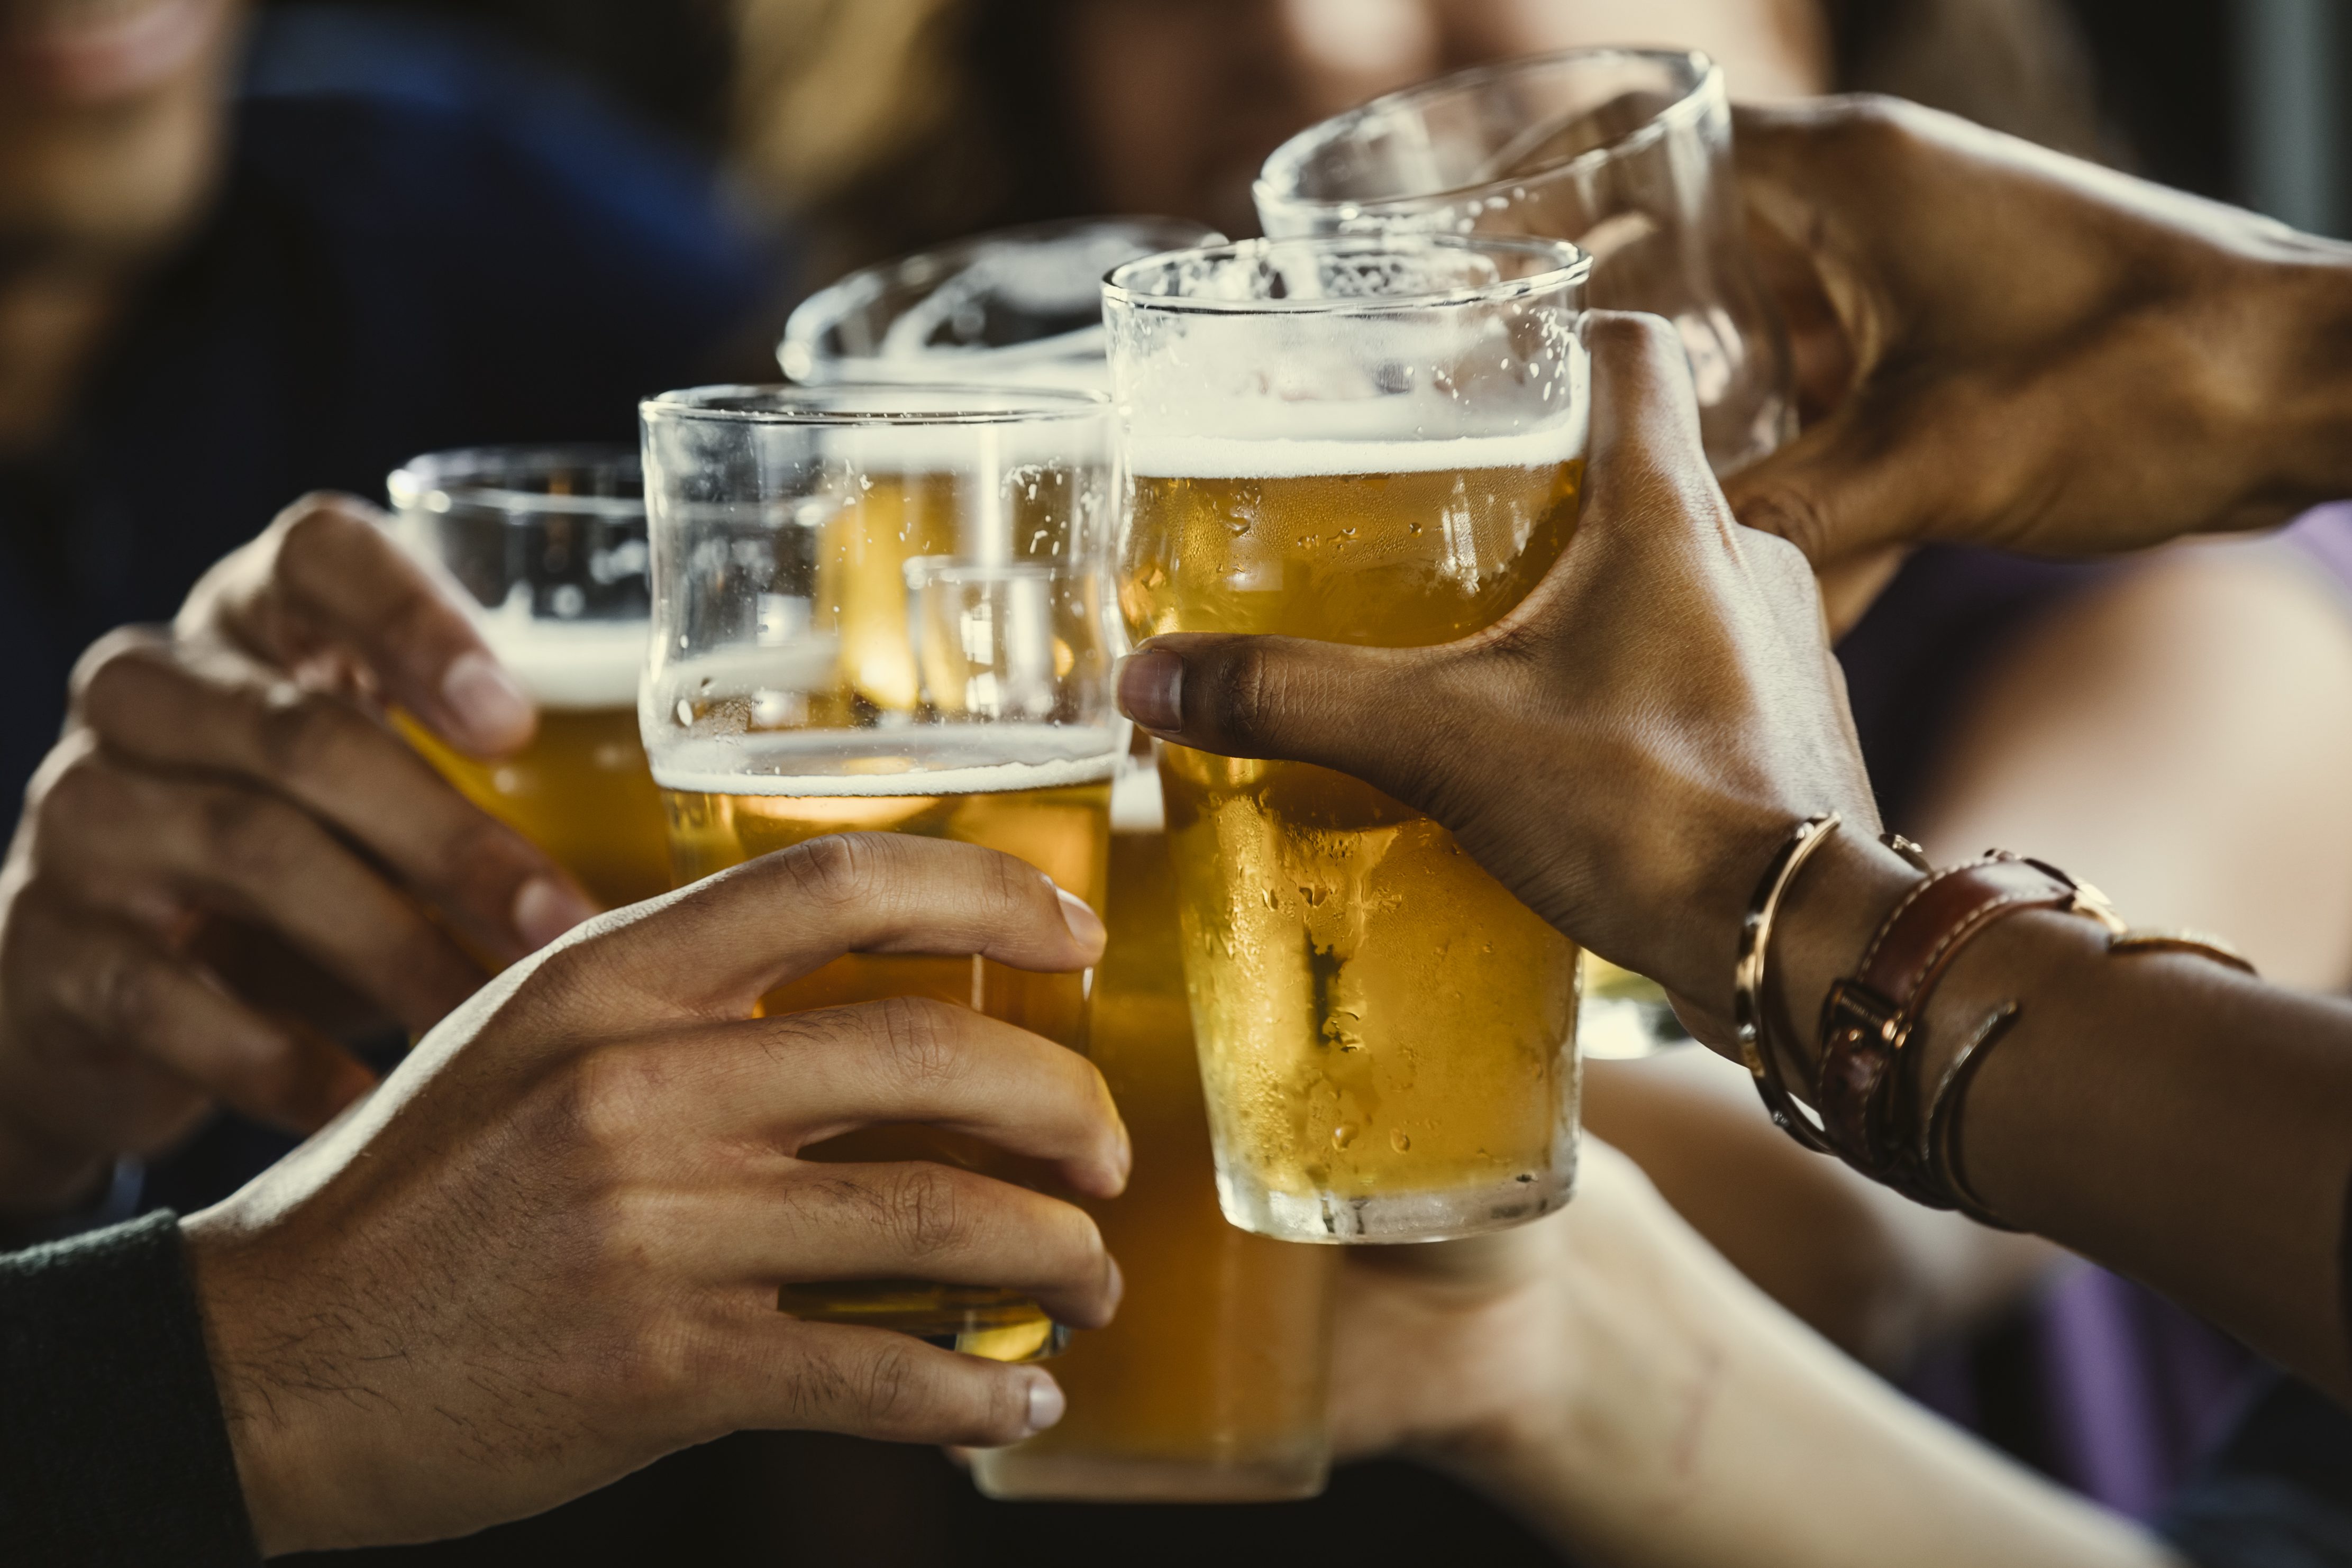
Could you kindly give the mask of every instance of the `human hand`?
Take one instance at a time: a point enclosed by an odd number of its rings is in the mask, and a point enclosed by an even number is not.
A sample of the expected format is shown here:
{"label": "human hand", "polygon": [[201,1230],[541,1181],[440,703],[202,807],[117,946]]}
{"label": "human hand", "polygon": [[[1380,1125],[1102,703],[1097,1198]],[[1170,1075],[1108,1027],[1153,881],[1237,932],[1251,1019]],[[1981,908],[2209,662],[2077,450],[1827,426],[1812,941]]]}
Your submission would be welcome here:
{"label": "human hand", "polygon": [[1603,1452],[1617,1465],[1654,1461],[1692,1404],[1690,1383],[1703,1383],[1721,1304],[1717,1288],[1730,1272],[1675,1214],[1636,1165],[1619,1151],[1588,1135],[1580,1145],[1576,1198],[1557,1215],[1503,1233],[1423,1247],[1350,1249],[1335,1322],[1331,1428],[1335,1457],[1409,1456],[1475,1481],[1481,1470],[1520,1456]]}
{"label": "human hand", "polygon": [[1706,465],[1684,353],[1656,318],[1594,313],[1586,328],[1593,363],[1593,436],[1582,521],[1552,570],[1518,606],[1488,630],[1445,647],[1394,649],[1224,635],[1166,635],[1147,641],[1120,669],[1120,703],[1138,722],[1166,740],[1222,754],[1302,761],[1350,773],[1435,818],[1487,869],[1554,926],[1611,961],[1659,981],[1694,1007],[1696,1026],[1724,1045],[1738,927],[1759,874],[1796,821],[1824,809],[1843,812],[1849,832],[1823,858],[1870,842],[1876,814],[1822,626],[1813,575],[1793,546],[1737,525]]}
{"label": "human hand", "polygon": [[436,1538],[537,1512],[688,1445],[743,1427],[801,1427],[917,1442],[1001,1446],[1052,1424],[1061,1397],[1045,1371],[963,1357],[883,1330],[796,1321],[776,1310],[782,1283],[879,1277],[1013,1287],[1080,1328],[1109,1319],[1120,1285],[1093,1223],[1075,1205],[947,1165],[804,1163],[800,1149],[873,1122],[933,1122],[1045,1163],[1076,1191],[1108,1198],[1124,1186],[1129,1146],[1101,1078],[1081,1056],[964,1008],[905,998],[753,1020],[759,996],[846,952],[977,953],[1025,969],[1073,970],[1099,956],[1101,922],[1023,862],[972,847],[891,835],[820,837],[600,921],[504,973],[436,1030],[366,1103],[229,1200],[184,1223],[249,1511],[266,1552]]}
{"label": "human hand", "polygon": [[198,584],[173,633],[127,629],[98,643],[77,668],[68,731],[37,774],[0,882],[0,1207],[31,1211],[69,1204],[118,1153],[151,1154],[184,1135],[217,1100],[262,1121],[309,1132],[373,1080],[328,1037],[334,1025],[370,1010],[422,1033],[481,984],[487,963],[509,963],[593,912],[569,879],[529,843],[469,804],[378,720],[376,703],[395,700],[462,745],[489,753],[528,740],[534,717],[445,590],[408,561],[347,497],[300,501]]}
{"label": "human hand", "polygon": [[1825,568],[1885,545],[1939,539],[2052,552],[2103,552],[2147,546],[2190,531],[2262,526],[2345,489],[2343,431],[2352,407],[2337,347],[2352,298],[2352,252],[2250,214],[2125,176],[1897,100],[1852,98],[1740,108],[1736,148],[1752,213],[1811,259],[1822,295],[1785,289],[1810,408],[1827,407],[1797,441],[1725,482],[1740,521],[1791,538]]}

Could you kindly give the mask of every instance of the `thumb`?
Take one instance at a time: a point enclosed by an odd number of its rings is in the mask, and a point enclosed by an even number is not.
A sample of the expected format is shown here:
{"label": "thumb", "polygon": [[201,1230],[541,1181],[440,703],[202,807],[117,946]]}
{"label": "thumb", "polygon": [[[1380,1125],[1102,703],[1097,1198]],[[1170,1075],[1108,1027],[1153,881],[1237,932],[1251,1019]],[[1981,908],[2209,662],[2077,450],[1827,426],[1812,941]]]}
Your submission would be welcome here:
{"label": "thumb", "polygon": [[1304,762],[1351,774],[1409,804],[1421,804],[1433,759],[1445,751],[1460,703],[1441,700],[1439,671],[1451,658],[1444,649],[1370,647],[1275,636],[1178,633],[1153,637],[1119,663],[1118,701],[1130,719],[1159,738],[1202,751],[1234,757]]}

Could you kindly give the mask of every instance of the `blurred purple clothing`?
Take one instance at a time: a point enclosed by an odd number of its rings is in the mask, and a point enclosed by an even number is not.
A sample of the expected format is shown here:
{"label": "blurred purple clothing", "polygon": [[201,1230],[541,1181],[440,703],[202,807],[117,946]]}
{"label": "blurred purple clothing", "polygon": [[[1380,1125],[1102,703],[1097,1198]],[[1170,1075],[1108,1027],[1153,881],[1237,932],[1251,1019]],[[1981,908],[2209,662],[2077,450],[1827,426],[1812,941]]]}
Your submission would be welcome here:
{"label": "blurred purple clothing", "polygon": [[[1916,1396],[2101,1503],[2138,1519],[2154,1517],[2224,1431],[2263,1373],[2260,1360],[2196,1317],[2142,1287],[2085,1264],[2064,1270],[2020,1321],[1930,1358],[1911,1382]],[[1941,546],[1918,552],[1838,647],[1864,752],[1886,822],[1899,830],[1911,816],[1960,709],[2002,652],[2046,614],[2132,569],[2128,561],[2057,562]],[[2339,587],[2352,616],[2352,501],[2315,508],[2278,536],[2274,545]]]}

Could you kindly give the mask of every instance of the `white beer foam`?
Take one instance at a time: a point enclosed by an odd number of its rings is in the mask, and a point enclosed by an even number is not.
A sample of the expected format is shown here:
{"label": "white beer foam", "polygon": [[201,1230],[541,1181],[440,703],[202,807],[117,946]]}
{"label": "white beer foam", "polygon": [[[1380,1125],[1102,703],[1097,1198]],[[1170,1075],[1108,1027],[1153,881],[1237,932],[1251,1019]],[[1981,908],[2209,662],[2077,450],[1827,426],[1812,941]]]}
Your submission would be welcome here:
{"label": "white beer foam", "polygon": [[887,730],[813,731],[659,741],[655,749],[652,773],[665,789],[715,795],[817,797],[887,797],[933,796],[1065,787],[1111,779],[1128,740],[1124,725],[1093,727],[1005,724],[912,725]]}
{"label": "white beer foam", "polygon": [[1585,429],[1580,418],[1515,433],[1421,440],[1405,437],[1360,439],[1270,433],[1263,437],[1169,436],[1130,437],[1127,449],[1129,470],[1138,477],[1180,479],[1261,479],[1415,473],[1451,469],[1530,468],[1558,465],[1583,456]]}
{"label": "white beer foam", "polygon": [[1157,834],[1165,831],[1165,813],[1160,773],[1154,758],[1129,758],[1127,769],[1118,775],[1114,785],[1111,803],[1111,826],[1114,833]]}
{"label": "white beer foam", "polygon": [[635,709],[639,678],[646,658],[650,623],[644,619],[560,621],[497,613],[474,616],[474,624],[500,662],[538,706],[553,710]]}

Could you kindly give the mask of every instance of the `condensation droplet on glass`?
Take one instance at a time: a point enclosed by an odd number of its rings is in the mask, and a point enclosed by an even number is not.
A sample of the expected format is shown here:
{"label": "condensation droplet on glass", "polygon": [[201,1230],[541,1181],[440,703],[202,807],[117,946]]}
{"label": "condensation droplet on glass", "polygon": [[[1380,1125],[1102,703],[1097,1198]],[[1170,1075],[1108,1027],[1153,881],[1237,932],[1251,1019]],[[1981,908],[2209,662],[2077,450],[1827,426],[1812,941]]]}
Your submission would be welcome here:
{"label": "condensation droplet on glass", "polygon": [[1358,1129],[1352,1124],[1341,1123],[1333,1128],[1331,1137],[1334,1147],[1340,1149],[1346,1149],[1353,1142],[1358,1134]]}
{"label": "condensation droplet on glass", "polygon": [[1391,1142],[1393,1149],[1400,1153],[1409,1152],[1411,1145],[1411,1139],[1402,1128],[1392,1130],[1391,1136]]}

